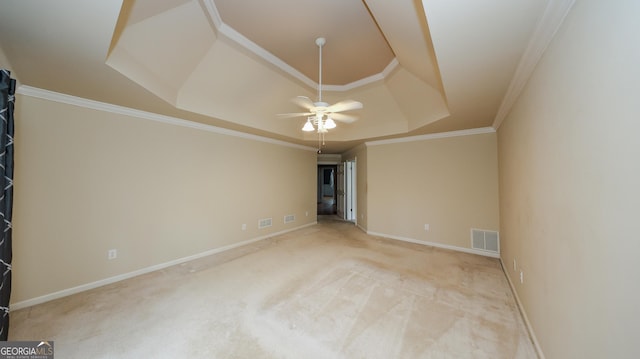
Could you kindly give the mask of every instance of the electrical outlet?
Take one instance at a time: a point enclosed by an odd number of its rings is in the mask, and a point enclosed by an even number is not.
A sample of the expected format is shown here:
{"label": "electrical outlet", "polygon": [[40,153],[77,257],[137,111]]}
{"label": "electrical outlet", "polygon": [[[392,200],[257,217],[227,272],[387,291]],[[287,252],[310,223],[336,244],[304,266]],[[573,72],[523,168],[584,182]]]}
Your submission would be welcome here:
{"label": "electrical outlet", "polygon": [[305,213],[305,216],[308,216],[309,214],[309,213],[307,210]]}
{"label": "electrical outlet", "polygon": [[523,271],[520,271],[520,282],[523,283]]}
{"label": "electrical outlet", "polygon": [[111,260],[116,259],[117,257],[117,250],[115,249],[112,249],[108,250],[108,259]]}

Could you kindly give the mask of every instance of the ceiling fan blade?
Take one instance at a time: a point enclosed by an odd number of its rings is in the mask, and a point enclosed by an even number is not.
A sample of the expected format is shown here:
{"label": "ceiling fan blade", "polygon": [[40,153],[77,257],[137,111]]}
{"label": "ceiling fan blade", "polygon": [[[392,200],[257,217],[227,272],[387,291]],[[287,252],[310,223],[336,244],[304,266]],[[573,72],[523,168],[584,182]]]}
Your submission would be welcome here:
{"label": "ceiling fan blade", "polygon": [[357,101],[351,100],[344,100],[330,106],[327,109],[328,112],[338,112],[354,110],[363,108],[363,104]]}
{"label": "ceiling fan blade", "polygon": [[352,123],[358,120],[358,117],[356,116],[339,113],[332,113],[327,116],[337,121],[343,122],[346,123]]}
{"label": "ceiling fan blade", "polygon": [[277,114],[278,117],[283,118],[288,118],[301,117],[313,115],[313,113],[309,112],[305,113],[289,113]]}
{"label": "ceiling fan blade", "polygon": [[307,97],[303,96],[297,96],[291,100],[292,102],[305,109],[311,111],[311,109],[315,106],[312,100]]}

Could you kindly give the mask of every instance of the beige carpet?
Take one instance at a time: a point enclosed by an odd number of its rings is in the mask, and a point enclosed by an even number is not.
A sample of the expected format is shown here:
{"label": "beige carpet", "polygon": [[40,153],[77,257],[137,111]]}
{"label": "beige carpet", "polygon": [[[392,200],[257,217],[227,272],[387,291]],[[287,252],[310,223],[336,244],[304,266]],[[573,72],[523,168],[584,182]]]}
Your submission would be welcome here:
{"label": "beige carpet", "polygon": [[316,225],[241,248],[12,313],[10,340],[55,340],[56,358],[475,358],[536,358],[535,353],[499,263],[496,259],[437,249],[367,236],[350,223],[326,220]]}

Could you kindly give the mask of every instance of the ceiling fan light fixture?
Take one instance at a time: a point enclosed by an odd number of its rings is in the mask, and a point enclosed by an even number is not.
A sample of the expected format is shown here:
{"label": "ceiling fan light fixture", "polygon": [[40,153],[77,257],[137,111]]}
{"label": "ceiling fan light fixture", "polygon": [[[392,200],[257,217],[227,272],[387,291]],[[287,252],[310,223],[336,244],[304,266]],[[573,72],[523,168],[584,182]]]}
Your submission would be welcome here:
{"label": "ceiling fan light fixture", "polygon": [[[309,132],[316,131],[318,134],[318,144],[319,148],[318,153],[320,153],[320,149],[324,144],[324,139],[325,135],[329,130],[337,127],[335,120],[349,123],[355,121],[358,117],[343,114],[340,112],[362,109],[363,107],[362,103],[352,100],[346,100],[340,101],[332,105],[323,101],[322,94],[322,48],[327,41],[321,37],[316,39],[316,44],[318,47],[319,62],[318,71],[318,96],[315,102],[305,96],[298,96],[292,99],[293,102],[307,111],[303,113],[294,113],[280,114],[280,116],[289,117],[308,116],[306,122],[302,128],[302,131]],[[335,115],[336,119],[331,117]]]}
{"label": "ceiling fan light fixture", "polygon": [[336,124],[334,120],[330,117],[328,117],[324,124],[324,128],[329,129],[331,129],[336,128]]}
{"label": "ceiling fan light fixture", "polygon": [[312,124],[310,118],[308,118],[306,123],[305,124],[302,129],[302,131],[309,132],[314,131],[315,129]]}

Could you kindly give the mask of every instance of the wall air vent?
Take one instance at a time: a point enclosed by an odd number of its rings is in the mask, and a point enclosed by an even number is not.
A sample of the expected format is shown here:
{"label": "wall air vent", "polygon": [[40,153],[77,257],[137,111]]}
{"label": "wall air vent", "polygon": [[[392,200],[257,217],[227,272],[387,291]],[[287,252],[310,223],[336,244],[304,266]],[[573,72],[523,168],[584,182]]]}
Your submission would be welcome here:
{"label": "wall air vent", "polygon": [[500,252],[499,241],[499,233],[496,231],[491,231],[476,229],[471,229],[471,240],[472,248],[475,249],[489,252],[498,253]]}
{"label": "wall air vent", "polygon": [[260,219],[258,223],[258,228],[260,229],[270,227],[272,226],[272,218],[268,218],[264,219]]}
{"label": "wall air vent", "polygon": [[285,216],[284,217],[284,222],[285,224],[290,223],[295,221],[295,215],[287,215]]}

